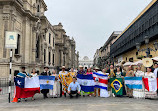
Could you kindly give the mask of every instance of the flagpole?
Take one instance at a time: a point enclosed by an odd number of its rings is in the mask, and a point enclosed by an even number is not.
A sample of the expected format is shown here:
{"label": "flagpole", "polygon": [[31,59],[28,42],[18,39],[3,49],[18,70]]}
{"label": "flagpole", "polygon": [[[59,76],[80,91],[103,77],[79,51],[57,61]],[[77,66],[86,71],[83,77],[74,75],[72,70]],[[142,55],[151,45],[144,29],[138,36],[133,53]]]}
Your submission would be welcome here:
{"label": "flagpole", "polygon": [[12,73],[11,75],[12,63],[12,49],[10,49],[10,68],[9,81],[9,90],[8,88],[9,93],[8,97],[8,101],[10,104],[11,91],[11,77]]}

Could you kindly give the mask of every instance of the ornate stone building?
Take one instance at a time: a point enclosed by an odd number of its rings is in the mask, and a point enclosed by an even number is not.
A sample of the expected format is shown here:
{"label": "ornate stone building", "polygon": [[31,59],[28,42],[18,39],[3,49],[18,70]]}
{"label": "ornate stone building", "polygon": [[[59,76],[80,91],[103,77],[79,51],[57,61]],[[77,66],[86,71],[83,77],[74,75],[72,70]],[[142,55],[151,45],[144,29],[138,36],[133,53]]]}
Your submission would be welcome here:
{"label": "ornate stone building", "polygon": [[26,67],[26,71],[30,73],[32,69],[32,68],[36,68],[39,72],[42,72],[44,66],[49,66],[51,70],[52,69],[55,68],[63,66],[61,65],[66,65],[66,67],[76,67],[74,66],[75,56],[75,42],[73,39],[69,39],[69,37],[65,35],[66,31],[60,27],[63,26],[59,24],[58,26],[52,26],[44,14],[45,11],[47,11],[47,7],[44,1],[45,0],[0,0],[0,73],[0,77],[8,77],[9,73],[9,50],[5,48],[5,31],[14,31],[18,32],[18,42],[17,49],[13,50],[13,65],[12,74],[16,75],[20,69],[21,65]]}
{"label": "ornate stone building", "polygon": [[78,62],[78,59],[76,59],[76,62],[75,61],[75,55],[76,57],[77,58],[79,57],[79,53],[76,53],[76,44],[74,39],[72,38],[71,40],[69,36],[67,36],[65,30],[63,28],[62,24],[60,23],[57,25],[55,25],[53,26],[56,34],[56,38],[55,41],[56,41],[55,45],[56,49],[55,47],[56,53],[56,64],[57,70],[60,70],[61,66],[63,66],[63,65],[68,69],[74,67],[72,68],[76,68],[78,67],[78,63],[75,63]]}

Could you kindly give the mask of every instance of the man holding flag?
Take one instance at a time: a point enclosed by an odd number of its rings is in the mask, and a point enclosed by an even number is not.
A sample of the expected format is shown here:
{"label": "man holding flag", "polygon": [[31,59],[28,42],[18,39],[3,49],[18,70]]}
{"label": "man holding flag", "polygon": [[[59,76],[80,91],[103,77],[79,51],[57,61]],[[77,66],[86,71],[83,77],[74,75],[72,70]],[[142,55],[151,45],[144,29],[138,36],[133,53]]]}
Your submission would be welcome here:
{"label": "man holding flag", "polygon": [[20,102],[22,97],[23,98],[25,99],[26,102],[28,100],[25,98],[32,97],[37,93],[40,93],[39,79],[38,77],[34,77],[30,78],[29,76],[30,76],[29,74],[25,72],[25,67],[22,67],[21,70],[21,72],[17,74],[16,78],[14,78],[14,80],[16,87],[15,93],[14,96],[15,94],[13,101],[11,102]]}
{"label": "man holding flag", "polygon": [[[41,76],[50,76],[52,74],[48,71],[49,69],[49,67],[44,67],[44,72],[41,73]],[[44,99],[47,98],[48,98],[47,93],[49,93],[49,89],[42,89],[41,92],[43,95]]]}

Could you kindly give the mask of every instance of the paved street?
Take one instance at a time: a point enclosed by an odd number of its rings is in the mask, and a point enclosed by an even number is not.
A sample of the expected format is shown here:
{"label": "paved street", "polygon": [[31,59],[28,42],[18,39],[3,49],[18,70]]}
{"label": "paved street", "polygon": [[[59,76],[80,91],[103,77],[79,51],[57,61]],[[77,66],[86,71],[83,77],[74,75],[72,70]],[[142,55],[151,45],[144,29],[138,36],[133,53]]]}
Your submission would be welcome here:
{"label": "paved street", "polygon": [[79,99],[73,98],[74,99],[69,99],[69,97],[65,98],[53,98],[43,99],[41,94],[37,94],[35,97],[36,99],[35,101],[31,101],[29,98],[27,102],[22,101],[21,103],[10,103],[12,104],[7,103],[7,95],[1,96],[0,99],[0,111],[99,111],[97,110],[104,111],[157,111],[158,105],[158,100],[151,100],[137,99],[121,98],[111,98],[113,97],[107,98],[102,98],[88,97],[84,97],[86,98],[80,97]]}

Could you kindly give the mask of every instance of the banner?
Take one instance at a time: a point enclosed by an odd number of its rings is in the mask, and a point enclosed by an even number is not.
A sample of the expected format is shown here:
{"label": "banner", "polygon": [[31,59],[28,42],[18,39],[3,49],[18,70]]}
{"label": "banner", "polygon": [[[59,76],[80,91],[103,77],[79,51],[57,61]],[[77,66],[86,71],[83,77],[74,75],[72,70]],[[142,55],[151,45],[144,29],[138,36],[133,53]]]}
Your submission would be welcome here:
{"label": "banner", "polygon": [[98,72],[93,72],[93,77],[95,81],[95,88],[100,88],[100,97],[109,97],[108,90],[107,92],[108,84],[108,75],[106,75],[101,72],[97,73]]}
{"label": "banner", "polygon": [[54,80],[55,82],[55,76],[39,76],[40,89],[49,89],[53,90]]}
{"label": "banner", "polygon": [[26,78],[28,77],[22,78],[17,78],[19,77],[15,78],[14,79],[14,80],[16,87],[15,97],[18,98],[24,98],[33,97],[36,93],[40,93],[40,91],[39,78],[38,77]]}
{"label": "banner", "polygon": [[152,91],[156,92],[157,88],[157,83],[155,78],[143,78],[143,80],[145,88],[146,89],[149,91]]}
{"label": "banner", "polygon": [[123,79],[121,78],[110,78],[109,82],[110,80],[110,84],[112,88],[112,93],[114,93],[116,95],[121,95],[119,96],[123,95]]}
{"label": "banner", "polygon": [[81,86],[81,90],[85,92],[94,92],[94,87],[95,85],[94,80],[92,74],[88,75],[78,74],[77,77],[77,81],[80,85]]}
{"label": "banner", "polygon": [[124,80],[125,80],[125,84],[128,88],[133,89],[142,89],[142,77],[125,77]]}

